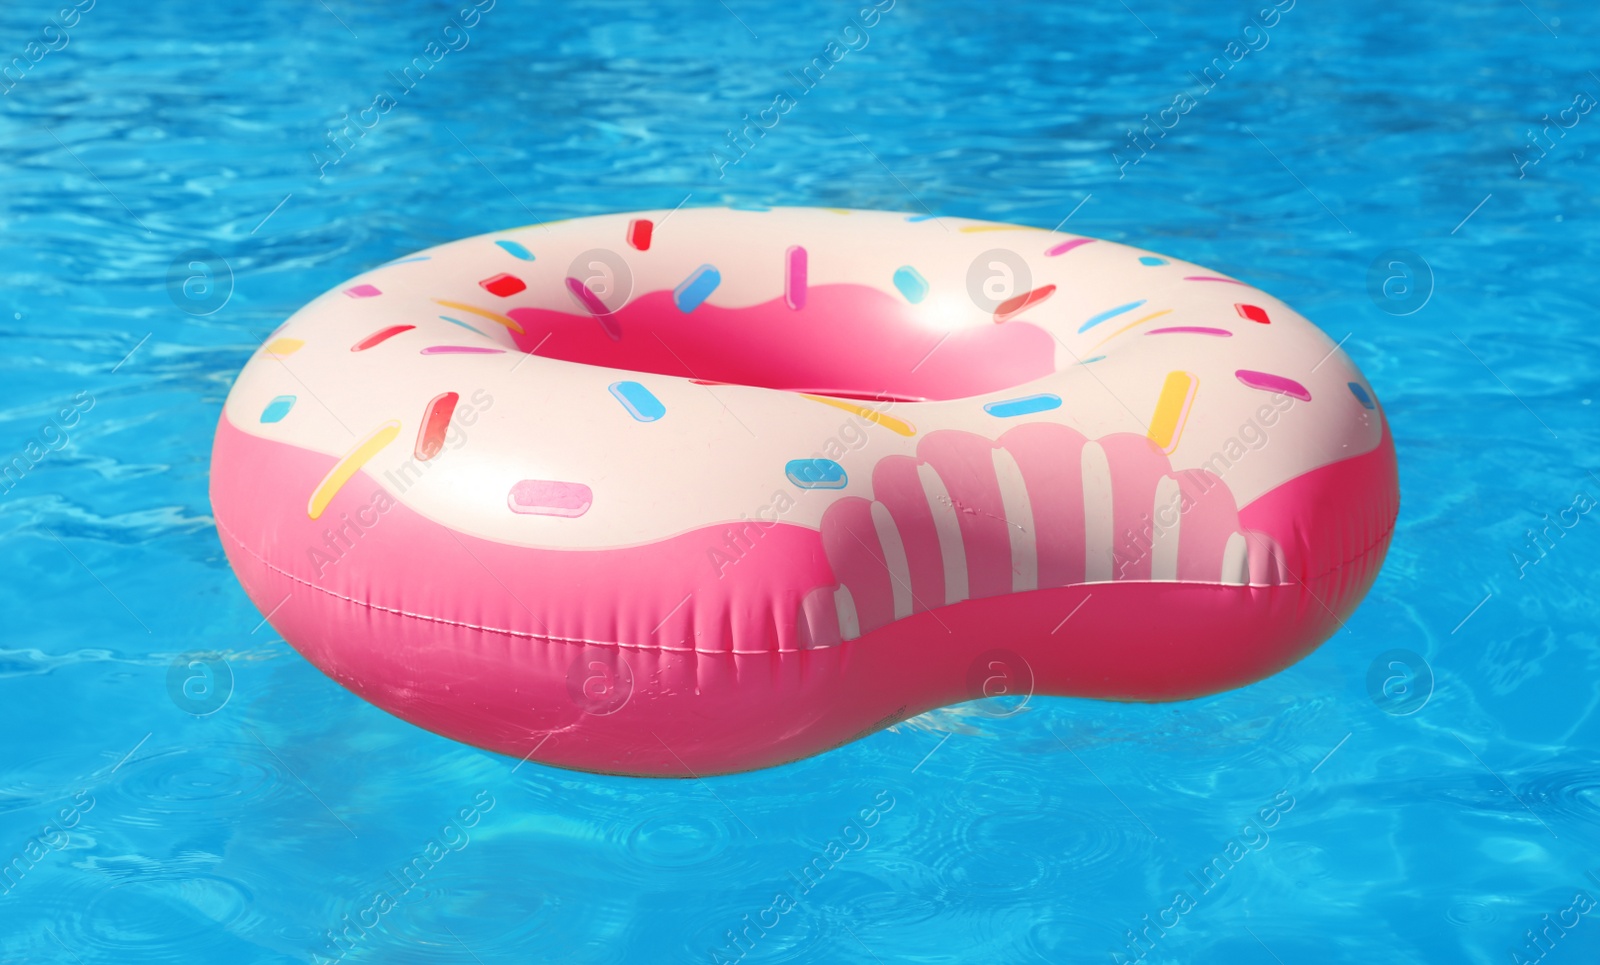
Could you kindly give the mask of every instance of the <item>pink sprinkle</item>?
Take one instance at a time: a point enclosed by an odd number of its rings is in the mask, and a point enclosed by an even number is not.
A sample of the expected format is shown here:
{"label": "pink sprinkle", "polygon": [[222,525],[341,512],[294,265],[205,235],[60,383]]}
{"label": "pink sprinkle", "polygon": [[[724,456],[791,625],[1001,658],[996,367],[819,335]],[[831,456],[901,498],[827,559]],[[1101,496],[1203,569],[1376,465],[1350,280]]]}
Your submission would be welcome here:
{"label": "pink sprinkle", "polygon": [[566,287],[581,306],[599,321],[606,334],[614,341],[619,340],[622,334],[610,317],[613,313],[587,285],[584,281],[570,276],[565,279]]}
{"label": "pink sprinkle", "polygon": [[559,481],[525,479],[514,484],[508,494],[508,506],[514,512],[521,514],[533,514],[573,518],[585,515],[592,503],[592,490],[585,484]]}
{"label": "pink sprinkle", "polygon": [[1177,326],[1157,329],[1145,332],[1145,335],[1167,334],[1174,333],[1198,334],[1221,337],[1231,337],[1232,333],[1226,330],[1208,327],[1190,326]]}
{"label": "pink sprinkle", "polygon": [[1091,243],[1097,239],[1087,238],[1079,238],[1064,242],[1048,249],[1045,253],[1046,256],[1051,257],[1062,255],[1076,248],[1086,244]]}
{"label": "pink sprinkle", "polygon": [[420,354],[427,355],[462,354],[504,354],[504,350],[500,349],[471,346],[463,346],[443,345],[423,348]]}
{"label": "pink sprinkle", "polygon": [[1239,381],[1248,387],[1282,394],[1305,401],[1312,400],[1309,391],[1301,384],[1291,379],[1269,373],[1250,370],[1237,370],[1235,374]]}
{"label": "pink sprinkle", "polygon": [[785,289],[785,300],[788,307],[794,310],[803,309],[806,301],[807,283],[807,252],[802,246],[791,246],[787,251],[787,267]]}
{"label": "pink sprinkle", "polygon": [[381,290],[370,284],[361,284],[344,290],[344,294],[353,298],[363,298],[376,296],[382,294]]}
{"label": "pink sprinkle", "polygon": [[1185,276],[1184,280],[1222,282],[1236,284],[1248,287],[1245,283],[1232,279],[1215,276]]}

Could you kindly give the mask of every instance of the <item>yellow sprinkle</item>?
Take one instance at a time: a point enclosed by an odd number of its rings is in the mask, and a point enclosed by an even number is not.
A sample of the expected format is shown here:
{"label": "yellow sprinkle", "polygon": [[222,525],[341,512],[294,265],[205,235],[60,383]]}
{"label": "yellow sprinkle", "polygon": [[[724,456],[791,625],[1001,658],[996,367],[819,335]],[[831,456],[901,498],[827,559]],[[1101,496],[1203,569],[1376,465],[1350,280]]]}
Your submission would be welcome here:
{"label": "yellow sprinkle", "polygon": [[1002,224],[981,224],[964,226],[958,229],[960,233],[974,233],[1004,231],[1025,230],[1038,231],[1043,229],[1029,226]]}
{"label": "yellow sprinkle", "polygon": [[402,424],[397,420],[390,420],[379,427],[358,443],[339,460],[324,478],[313,493],[308,504],[308,517],[314,520],[318,519],[339,491],[372,457],[397,438]]}
{"label": "yellow sprinkle", "polygon": [[1137,326],[1154,319],[1171,313],[1171,308],[1150,314],[1127,324],[1106,336],[1090,348],[1096,348],[1115,337]]}
{"label": "yellow sprinkle", "polygon": [[1177,370],[1168,372],[1151,421],[1148,436],[1152,442],[1166,453],[1171,454],[1177,446],[1197,390],[1198,378],[1193,374]]}
{"label": "yellow sprinkle", "polygon": [[915,435],[916,429],[912,424],[884,414],[876,410],[834,398],[802,393],[803,397],[853,413],[869,421],[880,425],[898,434],[909,437]]}
{"label": "yellow sprinkle", "polygon": [[283,337],[273,340],[264,347],[265,353],[278,357],[283,357],[294,353],[303,347],[304,341],[299,339]]}
{"label": "yellow sprinkle", "polygon": [[435,303],[451,308],[477,315],[496,322],[519,334],[525,333],[521,325],[509,317],[484,309],[458,302],[435,299]]}

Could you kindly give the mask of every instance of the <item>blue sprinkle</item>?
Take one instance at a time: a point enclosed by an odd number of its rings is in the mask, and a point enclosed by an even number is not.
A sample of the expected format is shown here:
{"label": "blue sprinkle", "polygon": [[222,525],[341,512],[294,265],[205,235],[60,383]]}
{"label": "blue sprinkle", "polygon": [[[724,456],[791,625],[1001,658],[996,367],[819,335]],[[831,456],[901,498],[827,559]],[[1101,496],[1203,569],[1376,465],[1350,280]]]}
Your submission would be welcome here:
{"label": "blue sprinkle", "polygon": [[1151,256],[1143,256],[1139,258],[1140,263],[1147,266],[1155,266],[1167,264],[1167,260],[1159,257]]}
{"label": "blue sprinkle", "polygon": [[1106,355],[1099,355],[1083,360],[1078,364],[1087,364],[1105,359]]}
{"label": "blue sprinkle", "polygon": [[917,215],[908,216],[906,220],[912,223],[922,222],[923,221],[932,219],[936,216],[929,214],[923,214]]}
{"label": "blue sprinkle", "polygon": [[275,398],[265,407],[260,416],[260,423],[277,423],[287,416],[296,402],[296,395],[283,395]]}
{"label": "blue sprinkle", "polygon": [[893,283],[909,302],[913,304],[919,303],[926,297],[929,287],[927,282],[921,274],[914,268],[910,266],[903,266],[896,270],[893,276]]}
{"label": "blue sprinkle", "polygon": [[489,337],[475,327],[457,319],[440,315],[440,319],[450,322],[474,332],[485,337]]}
{"label": "blue sprinkle", "polygon": [[1359,384],[1351,381],[1348,385],[1352,393],[1359,402],[1367,409],[1375,409],[1375,404],[1365,389]]}
{"label": "blue sprinkle", "polygon": [[652,422],[661,418],[666,412],[665,406],[641,383],[633,381],[621,381],[610,384],[609,392],[618,400],[633,418],[641,422]]}
{"label": "blue sprinkle", "polygon": [[1061,398],[1054,394],[1045,393],[985,404],[984,409],[988,414],[1001,418],[1010,418],[1059,408],[1062,403]]}
{"label": "blue sprinkle", "polygon": [[1146,300],[1143,299],[1113,308],[1092,317],[1083,324],[1078,331],[1080,334],[1101,323],[1115,316],[1139,307],[1145,304]]}
{"label": "blue sprinkle", "polygon": [[535,260],[535,256],[523,245],[517,242],[508,240],[498,240],[494,243],[513,256],[522,260],[529,261]]}
{"label": "blue sprinkle", "polygon": [[842,489],[848,484],[848,477],[842,466],[833,460],[821,458],[791,460],[785,465],[785,472],[789,482],[802,489]]}
{"label": "blue sprinkle", "polygon": [[720,285],[721,275],[713,265],[705,264],[697,269],[675,289],[673,295],[676,306],[682,312],[689,313],[699,306]]}

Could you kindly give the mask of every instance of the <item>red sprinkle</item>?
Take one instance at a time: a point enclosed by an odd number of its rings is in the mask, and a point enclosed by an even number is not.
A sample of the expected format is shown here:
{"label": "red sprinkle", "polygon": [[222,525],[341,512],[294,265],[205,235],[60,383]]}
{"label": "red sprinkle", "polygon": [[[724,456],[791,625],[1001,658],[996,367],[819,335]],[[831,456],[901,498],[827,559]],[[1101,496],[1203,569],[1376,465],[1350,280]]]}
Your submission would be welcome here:
{"label": "red sprinkle", "polygon": [[442,450],[453,413],[459,398],[456,392],[446,392],[432,399],[425,409],[414,452],[415,458],[421,461],[429,461]]}
{"label": "red sprinkle", "polygon": [[480,286],[492,294],[501,297],[508,297],[525,290],[527,286],[521,279],[507,273],[501,273],[479,282]]}
{"label": "red sprinkle", "polygon": [[1270,320],[1266,312],[1258,306],[1240,303],[1236,303],[1235,307],[1241,317],[1262,324],[1270,324]]}
{"label": "red sprinkle", "polygon": [[999,323],[1049,298],[1057,288],[1054,284],[1048,284],[1039,288],[1011,298],[1001,303],[994,313],[994,322]]}
{"label": "red sprinkle", "polygon": [[644,251],[649,249],[651,242],[653,230],[653,222],[648,219],[633,219],[629,225],[627,239],[628,243],[637,250]]}
{"label": "red sprinkle", "polygon": [[415,328],[413,325],[393,325],[373,333],[351,347],[351,352],[357,352],[372,348],[392,337]]}

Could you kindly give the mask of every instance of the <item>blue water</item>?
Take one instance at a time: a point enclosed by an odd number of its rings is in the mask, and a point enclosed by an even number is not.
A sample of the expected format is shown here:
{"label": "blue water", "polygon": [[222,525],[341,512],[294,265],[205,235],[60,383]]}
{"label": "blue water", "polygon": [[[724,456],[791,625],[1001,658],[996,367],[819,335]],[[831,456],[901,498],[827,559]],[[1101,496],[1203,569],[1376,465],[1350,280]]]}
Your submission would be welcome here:
{"label": "blue water", "polygon": [[[1125,932],[1164,920],[1144,962],[1592,962],[1600,951],[1600,916],[1577,893],[1600,897],[1600,337],[1594,319],[1599,114],[1571,109],[1576,95],[1600,96],[1593,5],[1547,1],[1393,5],[1301,0],[1264,31],[1246,26],[1253,4],[899,2],[867,34],[846,27],[854,4],[498,2],[466,33],[466,46],[450,51],[407,92],[392,78],[431,42],[461,45],[449,4],[98,2],[63,34],[50,18],[65,0],[0,7],[0,456],[36,464],[0,498],[0,860],[15,859],[0,897],[0,960],[89,963],[306,962],[333,956],[328,930],[374,921],[347,962],[1105,962],[1127,952]],[[1152,247],[1262,285],[1318,321],[1369,376],[1393,423],[1404,509],[1385,571],[1344,632],[1296,667],[1247,689],[1166,707],[1063,699],[931,714],[823,756],[768,772],[698,782],[600,778],[513,762],[430,735],[368,706],[315,671],[263,623],[230,574],[212,525],[206,490],[211,434],[232,376],[262,339],[302,302],[377,263],[474,233],[528,222],[678,204],[822,204],[1018,221]],[[844,51],[823,80],[736,162],[725,138],[837,39]],[[390,92],[396,101],[334,164],[328,126]],[[832,866],[803,896],[793,876],[830,849]],[[1238,858],[1207,892],[1193,875],[1229,850]],[[430,849],[433,869],[407,889],[398,872]],[[1128,129],[1171,121],[1130,148]],[[1527,531],[1552,525],[1542,556]]]}

